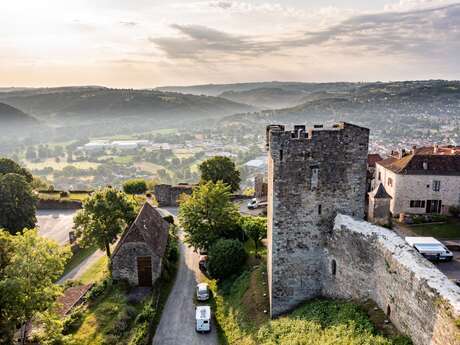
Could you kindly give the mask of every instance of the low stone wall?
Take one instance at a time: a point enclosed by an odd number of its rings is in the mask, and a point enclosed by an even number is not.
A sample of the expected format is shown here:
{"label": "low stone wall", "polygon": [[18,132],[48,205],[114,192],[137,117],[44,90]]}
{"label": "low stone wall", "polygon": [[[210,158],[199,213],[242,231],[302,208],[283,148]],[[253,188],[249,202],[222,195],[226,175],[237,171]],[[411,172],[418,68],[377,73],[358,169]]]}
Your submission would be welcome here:
{"label": "low stone wall", "polygon": [[336,298],[348,298],[362,301],[370,298],[375,301],[399,330],[410,337],[416,345],[460,345],[460,328],[456,324],[460,318],[460,289],[431,263],[424,258],[392,231],[339,214],[335,220],[333,231],[329,234],[325,251],[325,265],[322,296]]}
{"label": "low stone wall", "polygon": [[177,207],[178,205],[178,200],[182,194],[186,194],[190,195],[192,193],[193,187],[192,185],[178,185],[174,186],[170,185],[161,184],[155,186],[153,191],[156,199],[160,207],[168,207],[166,206]]}

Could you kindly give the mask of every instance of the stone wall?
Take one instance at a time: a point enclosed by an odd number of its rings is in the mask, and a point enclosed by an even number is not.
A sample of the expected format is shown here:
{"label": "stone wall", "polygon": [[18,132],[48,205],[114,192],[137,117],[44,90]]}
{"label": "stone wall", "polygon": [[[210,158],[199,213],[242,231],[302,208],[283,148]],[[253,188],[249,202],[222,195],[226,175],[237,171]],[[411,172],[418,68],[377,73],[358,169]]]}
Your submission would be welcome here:
{"label": "stone wall", "polygon": [[150,256],[152,259],[152,284],[161,276],[161,260],[158,256],[154,255],[145,242],[128,242],[123,244],[112,258],[112,276],[114,280],[126,280],[131,286],[138,286],[138,280],[137,257],[146,257]]}
{"label": "stone wall", "polygon": [[[349,298],[360,301],[371,299],[377,303],[381,309],[387,312],[390,320],[401,332],[410,336],[415,345],[460,345],[460,330],[455,322],[460,318],[460,288],[453,283],[432,264],[419,254],[394,232],[344,215],[337,215],[333,230],[327,238],[325,250],[326,258],[321,295],[334,298]],[[335,265],[335,274],[332,273]]]}
{"label": "stone wall", "polygon": [[321,279],[324,257],[323,252],[328,225],[338,211],[363,218],[366,188],[366,173],[369,133],[369,129],[343,123],[329,129],[315,127],[307,133],[304,126],[295,126],[295,131],[285,131],[283,126],[268,126],[267,135],[269,154],[268,175],[269,183],[269,206],[267,211],[269,220],[269,282],[271,305],[271,312],[273,316],[286,312],[305,300],[319,295],[321,291]]}
{"label": "stone wall", "polygon": [[154,187],[154,194],[159,206],[162,207],[177,207],[179,198],[182,194],[186,194],[190,195],[192,193],[193,187],[192,185],[179,185],[173,186],[171,185],[161,184]]}

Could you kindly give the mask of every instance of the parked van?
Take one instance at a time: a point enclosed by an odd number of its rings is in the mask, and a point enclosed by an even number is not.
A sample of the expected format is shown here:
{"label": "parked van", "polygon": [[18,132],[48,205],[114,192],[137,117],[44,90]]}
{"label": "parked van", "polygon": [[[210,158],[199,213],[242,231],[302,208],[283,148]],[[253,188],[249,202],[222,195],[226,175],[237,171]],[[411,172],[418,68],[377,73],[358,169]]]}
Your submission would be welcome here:
{"label": "parked van", "polygon": [[448,250],[441,242],[432,237],[406,237],[405,239],[407,243],[413,247],[421,254],[427,259],[431,261],[451,261],[453,258],[453,253]]}
{"label": "parked van", "polygon": [[210,332],[211,330],[211,307],[209,306],[197,306],[196,309],[196,331],[199,332]]}
{"label": "parked van", "polygon": [[207,283],[201,283],[197,285],[196,292],[197,300],[200,301],[204,301],[208,300],[210,296],[209,287]]}

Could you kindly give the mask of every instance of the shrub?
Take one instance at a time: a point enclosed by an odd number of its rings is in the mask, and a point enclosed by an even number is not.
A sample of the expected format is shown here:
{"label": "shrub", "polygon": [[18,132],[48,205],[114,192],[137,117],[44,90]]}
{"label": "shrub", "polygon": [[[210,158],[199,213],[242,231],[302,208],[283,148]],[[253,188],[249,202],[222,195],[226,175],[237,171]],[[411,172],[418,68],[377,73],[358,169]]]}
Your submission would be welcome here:
{"label": "shrub", "polygon": [[149,336],[149,330],[148,323],[144,323],[140,326],[135,328],[135,330],[134,334],[128,344],[131,345],[147,345]]}
{"label": "shrub", "polygon": [[460,205],[456,206],[451,206],[449,207],[449,211],[451,215],[458,218],[459,216],[460,218]]}
{"label": "shrub", "polygon": [[75,308],[74,308],[69,316],[64,320],[63,329],[63,334],[65,335],[73,333],[80,328],[81,325],[83,321],[84,313],[84,308],[83,306],[79,306]]}
{"label": "shrub", "polygon": [[147,185],[145,180],[141,179],[133,179],[126,181],[123,185],[123,190],[125,193],[134,195],[135,194],[144,194],[147,190]]}
{"label": "shrub", "polygon": [[106,291],[106,289],[112,286],[112,280],[110,279],[106,279],[102,281],[93,286],[93,287],[89,292],[86,298],[90,301],[94,301]]}
{"label": "shrub", "polygon": [[220,239],[211,248],[209,252],[208,265],[209,274],[213,277],[221,279],[228,277],[239,270],[246,260],[246,254],[243,245],[240,241],[236,240]]}
{"label": "shrub", "polygon": [[69,197],[69,193],[66,191],[62,191],[61,190],[60,195],[61,198],[65,198]]}
{"label": "shrub", "polygon": [[152,303],[152,302],[145,304],[142,310],[137,316],[135,320],[135,324],[141,324],[147,322],[148,322],[154,318],[156,313],[155,309]]}

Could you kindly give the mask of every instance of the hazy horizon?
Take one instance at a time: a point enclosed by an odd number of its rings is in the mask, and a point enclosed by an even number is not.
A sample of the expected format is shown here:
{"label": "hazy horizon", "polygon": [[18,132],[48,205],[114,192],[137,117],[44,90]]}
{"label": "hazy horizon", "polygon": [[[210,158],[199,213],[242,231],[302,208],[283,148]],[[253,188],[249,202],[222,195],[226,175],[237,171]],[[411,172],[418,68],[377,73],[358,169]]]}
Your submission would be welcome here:
{"label": "hazy horizon", "polygon": [[460,2],[448,0],[378,0],[371,3],[359,0],[321,2],[317,0],[258,1],[218,0],[170,1],[166,4],[159,1],[138,0],[134,1],[83,0],[76,3],[48,0],[37,2],[20,0],[0,4],[0,11],[3,15],[0,27],[5,34],[0,38],[0,87],[38,87],[100,85],[109,87],[148,88],[171,85],[175,86],[281,80],[305,82],[422,80],[431,79],[460,80],[460,67],[457,63],[457,55],[460,50]]}

